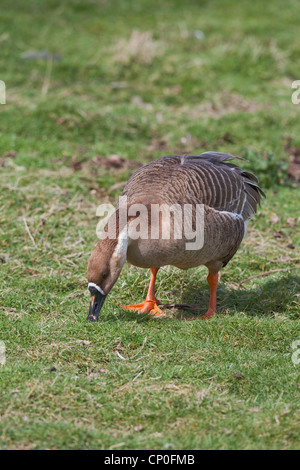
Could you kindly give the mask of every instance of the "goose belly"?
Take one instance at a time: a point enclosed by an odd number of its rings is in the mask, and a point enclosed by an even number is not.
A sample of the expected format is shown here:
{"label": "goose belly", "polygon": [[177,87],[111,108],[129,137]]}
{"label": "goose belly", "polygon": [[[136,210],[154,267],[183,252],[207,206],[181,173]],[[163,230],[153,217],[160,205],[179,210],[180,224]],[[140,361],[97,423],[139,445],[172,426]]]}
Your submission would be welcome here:
{"label": "goose belly", "polygon": [[207,258],[203,249],[195,251],[186,250],[186,244],[185,240],[137,240],[128,247],[127,254],[127,261],[131,264],[143,268],[160,267],[168,265],[172,265],[184,269],[197,266],[204,263]]}
{"label": "goose belly", "polygon": [[219,261],[225,264],[230,260],[237,250],[243,238],[245,226],[244,222],[241,218],[231,214],[214,211],[206,214],[202,241],[198,243],[196,249],[191,245],[191,241],[185,238],[164,240],[165,239],[143,239],[131,240],[127,250],[127,261],[135,266],[144,268],[159,267],[170,265],[183,269],[187,269],[201,265],[205,265],[214,261]]}

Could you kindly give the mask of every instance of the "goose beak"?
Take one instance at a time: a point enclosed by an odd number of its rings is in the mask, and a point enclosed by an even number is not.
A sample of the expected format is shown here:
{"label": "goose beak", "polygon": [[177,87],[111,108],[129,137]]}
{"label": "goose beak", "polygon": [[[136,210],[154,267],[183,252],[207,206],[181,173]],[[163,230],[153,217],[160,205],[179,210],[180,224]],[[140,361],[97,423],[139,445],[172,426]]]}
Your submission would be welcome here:
{"label": "goose beak", "polygon": [[93,288],[93,292],[91,289],[91,299],[88,317],[87,316],[88,321],[94,322],[98,321],[98,318],[102,307],[105,300],[106,296],[94,289]]}

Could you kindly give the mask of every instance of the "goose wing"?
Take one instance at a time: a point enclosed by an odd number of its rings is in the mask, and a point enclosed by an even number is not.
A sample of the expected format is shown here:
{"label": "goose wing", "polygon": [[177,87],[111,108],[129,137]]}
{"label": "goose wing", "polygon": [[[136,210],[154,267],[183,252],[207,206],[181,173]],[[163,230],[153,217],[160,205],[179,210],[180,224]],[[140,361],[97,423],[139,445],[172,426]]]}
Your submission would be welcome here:
{"label": "goose wing", "polygon": [[265,195],[258,184],[258,180],[255,175],[242,169],[230,161],[236,157],[228,154],[212,152],[205,152],[200,155],[168,156],[160,158],[142,167],[134,173],[128,182],[122,194],[128,197],[129,203],[144,201],[151,202],[160,202],[170,204],[204,204],[218,211],[234,213],[241,216],[244,221],[248,220],[256,211],[261,199]]}
{"label": "goose wing", "polygon": [[190,183],[189,200],[198,191],[197,199],[216,210],[231,212],[242,216],[244,221],[248,220],[256,211],[261,199],[265,194],[259,186],[257,177],[253,174],[232,163],[231,159],[238,158],[228,154],[212,152],[206,152],[197,156],[185,156],[183,165],[189,169],[190,179]]}

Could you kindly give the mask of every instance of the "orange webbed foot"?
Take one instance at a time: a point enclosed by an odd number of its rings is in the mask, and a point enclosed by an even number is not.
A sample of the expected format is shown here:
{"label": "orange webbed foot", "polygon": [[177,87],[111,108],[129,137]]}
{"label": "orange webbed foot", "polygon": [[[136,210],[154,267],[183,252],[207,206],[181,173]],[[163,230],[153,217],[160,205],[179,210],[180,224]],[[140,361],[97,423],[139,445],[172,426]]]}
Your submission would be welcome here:
{"label": "orange webbed foot", "polygon": [[193,321],[198,319],[205,320],[209,319],[210,318],[215,315],[216,311],[209,309],[208,310],[205,315],[203,315],[199,317],[185,318],[184,317],[180,320],[185,321]]}
{"label": "orange webbed foot", "polygon": [[215,315],[216,311],[211,309],[208,309],[208,310],[205,315],[204,315],[200,317],[202,320],[206,320],[210,318]]}
{"label": "orange webbed foot", "polygon": [[157,302],[158,301],[147,300],[143,302],[143,303],[131,305],[125,305],[120,308],[131,311],[133,311],[139,314],[145,314],[147,313],[155,317],[166,317],[167,315],[158,307]]}

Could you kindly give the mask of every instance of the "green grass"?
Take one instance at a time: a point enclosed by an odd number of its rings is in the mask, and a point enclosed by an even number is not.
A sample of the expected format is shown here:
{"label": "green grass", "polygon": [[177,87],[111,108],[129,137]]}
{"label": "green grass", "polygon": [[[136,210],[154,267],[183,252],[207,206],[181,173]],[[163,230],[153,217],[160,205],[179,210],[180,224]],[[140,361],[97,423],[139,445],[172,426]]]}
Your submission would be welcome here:
{"label": "green grass", "polygon": [[[292,364],[292,342],[299,339],[299,218],[299,187],[287,178],[290,148],[299,146],[299,107],[291,103],[291,82],[300,78],[299,5],[297,0],[240,2],[232,0],[184,1],[59,1],[54,0],[25,2],[1,0],[0,77],[7,85],[7,104],[0,107],[0,338],[6,345],[6,364],[0,368],[0,440],[2,449],[167,449],[294,449],[299,447],[299,365]],[[110,169],[94,163],[115,154],[130,160],[146,162],[166,154],[199,152],[212,149],[246,157],[242,165],[256,173],[267,195],[237,255],[223,271],[218,294],[218,315],[210,321],[181,322],[182,310],[166,310],[170,318],[157,320],[124,312],[118,306],[143,299],[147,288],[148,272],[126,266],[103,309],[99,323],[90,325],[86,320],[89,303],[86,275],[87,260],[96,242],[96,208],[102,201],[115,203],[121,191],[113,186],[126,181],[133,169]],[[158,296],[166,303],[190,303],[200,306],[196,313],[205,312],[209,300],[204,267],[184,272],[168,267],[161,270],[158,277]],[[61,60],[27,59],[21,55],[31,50],[46,51],[61,56]],[[136,48],[136,37],[144,46]]]}

